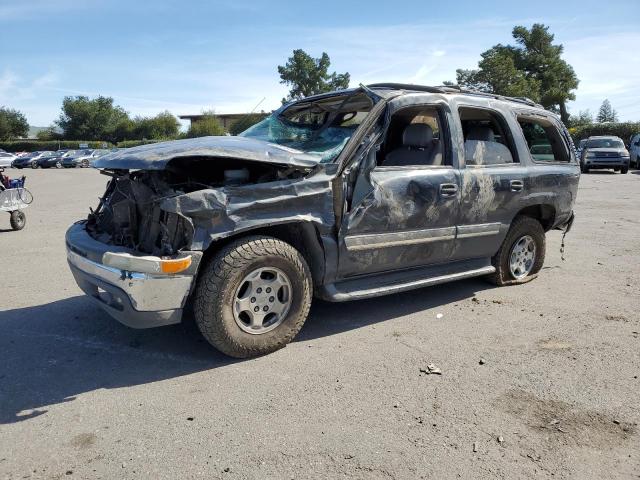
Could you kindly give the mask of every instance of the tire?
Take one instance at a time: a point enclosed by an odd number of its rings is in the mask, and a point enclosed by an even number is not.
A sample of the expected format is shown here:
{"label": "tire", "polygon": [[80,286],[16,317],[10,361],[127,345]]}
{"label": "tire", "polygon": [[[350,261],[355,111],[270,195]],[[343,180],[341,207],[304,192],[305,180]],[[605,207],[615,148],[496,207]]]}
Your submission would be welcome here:
{"label": "tire", "polygon": [[[208,342],[221,352],[231,357],[246,358],[267,354],[282,348],[292,340],[301,329],[307,317],[310,308],[313,288],[310,271],[306,262],[302,256],[294,247],[276,238],[265,236],[253,236],[240,239],[226,246],[205,265],[198,279],[194,297],[194,316],[199,329]],[[247,310],[237,314],[239,296],[247,284],[247,278],[260,271],[270,269],[283,273],[290,284],[286,289],[289,293],[288,299],[289,305],[275,327],[266,327],[264,333],[250,333],[252,327],[244,323],[242,315],[254,315]],[[256,290],[250,281],[248,291]],[[260,285],[261,277],[258,276],[256,285]],[[257,299],[256,304],[268,301]],[[263,315],[259,307],[251,307],[258,308],[258,315]],[[256,298],[251,298],[252,303]]]}
{"label": "tire", "polygon": [[[518,216],[513,221],[504,241],[496,254],[492,259],[492,264],[496,268],[496,272],[489,277],[490,281],[498,286],[511,285],[525,283],[535,278],[544,264],[546,243],[545,232],[540,222],[533,218],[526,216]],[[529,271],[523,277],[517,277],[513,275],[510,266],[510,258],[515,245],[526,237],[532,239],[535,246],[535,251],[533,254],[532,264]]]}
{"label": "tire", "polygon": [[57,169],[61,169],[62,167],[62,166],[61,162],[57,161],[55,165],[55,166]]}
{"label": "tire", "polygon": [[582,173],[586,173],[585,174],[589,172],[589,168],[583,165],[581,165],[580,168]]}
{"label": "tire", "polygon": [[626,174],[628,173],[628,169],[630,168],[626,167],[622,167],[620,171],[621,174]]}
{"label": "tire", "polygon": [[32,169],[37,169],[38,167],[38,163],[36,162],[31,162],[31,164],[30,165]]}
{"label": "tire", "polygon": [[17,210],[10,213],[10,224],[13,230],[22,230],[26,224],[26,215],[21,210]]}

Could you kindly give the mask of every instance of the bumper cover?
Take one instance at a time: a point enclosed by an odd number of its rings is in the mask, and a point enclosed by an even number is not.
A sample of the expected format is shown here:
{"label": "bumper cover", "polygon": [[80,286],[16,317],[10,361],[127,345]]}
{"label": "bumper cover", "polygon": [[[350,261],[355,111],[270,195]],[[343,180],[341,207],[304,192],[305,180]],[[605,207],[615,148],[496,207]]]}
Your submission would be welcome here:
{"label": "bumper cover", "polygon": [[132,328],[148,328],[178,323],[181,321],[184,306],[190,293],[201,256],[201,252],[192,252],[196,262],[183,274],[153,274],[125,271],[101,264],[102,255],[107,251],[123,251],[122,247],[111,247],[95,240],[87,233],[82,222],[69,227],[66,237],[68,263],[78,285],[88,296],[115,319]]}

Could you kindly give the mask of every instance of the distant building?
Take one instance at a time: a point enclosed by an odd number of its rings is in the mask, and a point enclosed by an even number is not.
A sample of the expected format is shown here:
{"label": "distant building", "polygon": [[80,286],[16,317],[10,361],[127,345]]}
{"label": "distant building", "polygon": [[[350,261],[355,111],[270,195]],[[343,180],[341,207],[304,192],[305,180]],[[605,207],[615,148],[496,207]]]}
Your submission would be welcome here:
{"label": "distant building", "polygon": [[[220,122],[226,131],[228,131],[233,123],[237,121],[250,114],[248,113],[233,113],[229,114],[215,114],[215,116]],[[197,121],[206,115],[200,114],[196,114],[194,115],[179,115],[179,118],[183,120],[189,120],[191,124]],[[270,113],[262,112],[256,112],[255,115],[259,115],[263,117],[267,117]]]}

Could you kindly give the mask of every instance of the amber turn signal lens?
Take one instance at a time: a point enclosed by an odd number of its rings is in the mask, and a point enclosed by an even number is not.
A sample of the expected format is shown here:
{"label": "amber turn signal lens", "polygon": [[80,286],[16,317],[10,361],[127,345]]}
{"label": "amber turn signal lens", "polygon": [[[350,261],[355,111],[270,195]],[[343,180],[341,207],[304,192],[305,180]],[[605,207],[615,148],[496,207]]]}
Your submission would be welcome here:
{"label": "amber turn signal lens", "polygon": [[175,259],[167,260],[161,260],[160,264],[161,266],[161,272],[169,274],[178,273],[183,271],[189,268],[192,262],[191,256],[187,256],[187,257]]}

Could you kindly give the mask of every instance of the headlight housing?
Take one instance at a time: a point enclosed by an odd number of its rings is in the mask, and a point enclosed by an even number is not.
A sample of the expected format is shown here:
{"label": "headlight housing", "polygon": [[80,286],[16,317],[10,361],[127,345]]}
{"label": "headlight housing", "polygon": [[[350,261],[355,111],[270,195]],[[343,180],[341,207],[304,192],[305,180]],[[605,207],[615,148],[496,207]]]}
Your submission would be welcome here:
{"label": "headlight housing", "polygon": [[587,158],[591,158],[595,157],[595,153],[590,151],[587,151],[586,156]]}
{"label": "headlight housing", "polygon": [[626,151],[621,152],[620,155],[623,158],[629,158],[630,156],[629,152],[625,150]]}

